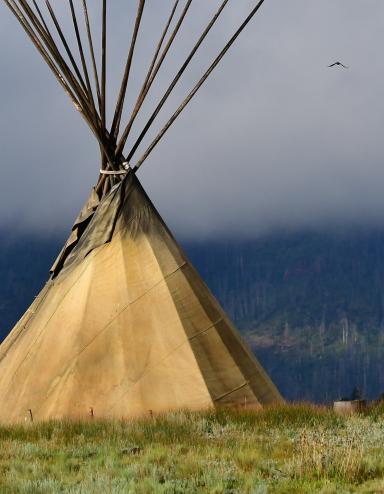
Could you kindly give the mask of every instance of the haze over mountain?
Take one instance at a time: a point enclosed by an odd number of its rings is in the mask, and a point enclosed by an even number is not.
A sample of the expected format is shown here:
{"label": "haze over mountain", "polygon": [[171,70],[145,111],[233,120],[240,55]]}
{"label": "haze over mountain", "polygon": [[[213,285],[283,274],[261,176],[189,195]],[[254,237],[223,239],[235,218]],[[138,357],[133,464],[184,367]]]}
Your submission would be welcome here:
{"label": "haze over mountain", "polygon": [[[384,143],[381,134],[384,122],[384,63],[381,52],[384,3],[380,0],[324,0],[320,2],[273,0],[266,3],[215,74],[143,167],[140,178],[161,213],[177,234],[191,237],[239,234],[249,237],[276,228],[299,228],[322,224],[382,224],[384,205],[382,190]],[[0,204],[0,224],[15,229],[36,228],[42,233],[52,229],[60,232],[68,229],[97,177],[99,167],[96,142],[5,6],[0,5],[0,85],[1,185]],[[158,121],[162,123],[180,101],[254,1],[229,2],[222,20],[210,36]],[[213,13],[219,3],[194,0],[184,29],[170,57],[171,63],[161,71],[159,85],[152,93],[145,110],[148,115],[203,28],[202,21]],[[122,73],[117,70],[126,54],[133,19],[127,8],[126,17],[120,13],[122,0],[113,0],[110,15],[116,33],[109,48],[110,108],[115,99]],[[129,89],[129,103],[151,58],[153,44],[161,29],[160,17],[167,17],[172,1],[149,2],[143,21],[147,35],[140,37],[136,57],[137,67]],[[331,60],[343,60],[349,70],[327,69]],[[96,2],[89,2],[96,35]],[[62,20],[60,2],[55,2]]]}

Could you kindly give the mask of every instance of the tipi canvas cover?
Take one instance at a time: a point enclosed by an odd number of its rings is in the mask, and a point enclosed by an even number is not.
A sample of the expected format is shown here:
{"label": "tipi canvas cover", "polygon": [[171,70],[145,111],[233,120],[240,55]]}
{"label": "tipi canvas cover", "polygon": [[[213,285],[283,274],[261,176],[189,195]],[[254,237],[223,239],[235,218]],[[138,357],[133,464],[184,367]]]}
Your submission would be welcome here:
{"label": "tipi canvas cover", "polygon": [[[124,71],[114,110],[110,116],[107,111],[107,41],[109,11],[119,3],[107,0],[92,1],[90,13],[87,0],[3,0],[47,64],[96,138],[101,152],[100,172],[97,184],[75,222],[70,236],[52,269],[51,277],[42,291],[0,347],[0,422],[16,422],[28,417],[35,420],[62,418],[82,419],[90,415],[100,418],[122,418],[181,409],[196,409],[225,405],[250,407],[282,402],[281,396],[175,241],[138,181],[136,173],[178,117],[191,101],[241,33],[259,10],[265,0],[258,0],[248,15],[186,97],[139,157],[136,154],[175,87],[230,1],[218,0],[217,9],[134,141],[130,142],[132,128],[183,24],[188,17],[193,0],[163,0],[138,0]],[[122,127],[127,92],[144,8],[152,9],[157,19],[166,14],[165,29],[157,22],[161,29],[160,38],[127,124]],[[100,44],[93,38],[91,21],[97,16],[101,21]],[[58,19],[56,10],[73,26],[72,37],[68,38]],[[123,39],[128,35],[124,14],[133,7],[122,2]],[[76,53],[71,46],[71,39],[77,41]]]}
{"label": "tipi canvas cover", "polygon": [[120,418],[179,409],[199,409],[221,405],[256,406],[279,402],[281,398],[276,388],[246,346],[217,302],[181,250],[149,200],[134,174],[130,173],[120,185],[116,186],[102,202],[87,229],[58,276],[50,280],[27,312],[0,347],[0,421],[20,421],[31,409],[35,420],[58,418],[86,418],[91,408],[95,416]]}

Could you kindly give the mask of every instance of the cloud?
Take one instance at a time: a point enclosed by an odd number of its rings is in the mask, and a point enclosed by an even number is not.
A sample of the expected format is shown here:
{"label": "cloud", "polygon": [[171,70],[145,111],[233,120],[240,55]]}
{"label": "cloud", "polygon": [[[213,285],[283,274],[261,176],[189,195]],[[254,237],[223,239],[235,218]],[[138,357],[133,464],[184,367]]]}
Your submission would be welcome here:
{"label": "cloud", "polygon": [[[186,237],[238,234],[252,236],[269,229],[296,228],[328,224],[382,224],[384,215],[384,165],[384,141],[382,134],[384,119],[384,64],[381,53],[384,6],[382,0],[325,0],[318,2],[303,0],[266,0],[265,4],[215,73],[140,170],[140,178],[160,212],[176,233]],[[97,177],[99,162],[97,143],[13,18],[2,4],[0,18],[0,150],[0,225],[14,228],[32,228],[42,232],[68,229]],[[254,2],[243,0],[232,4],[190,68],[149,136],[153,136],[198,78]],[[196,0],[176,45],[139,122],[143,123],[202,29],[204,20],[209,18],[217,6],[202,0]],[[111,3],[110,19],[115,29],[109,47],[109,105],[111,109],[119,84],[133,17],[125,2],[117,0]],[[143,29],[135,60],[135,74],[127,101],[132,103],[161,31],[160,17],[165,20],[172,2],[148,2]],[[350,69],[328,69],[327,65],[337,60],[344,62]],[[99,13],[92,3],[93,22]]]}

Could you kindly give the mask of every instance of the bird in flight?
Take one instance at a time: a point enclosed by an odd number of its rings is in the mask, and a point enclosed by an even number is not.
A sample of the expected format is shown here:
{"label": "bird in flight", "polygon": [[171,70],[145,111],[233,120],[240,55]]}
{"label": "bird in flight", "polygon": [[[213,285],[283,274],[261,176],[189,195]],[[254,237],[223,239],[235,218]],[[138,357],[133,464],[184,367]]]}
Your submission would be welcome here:
{"label": "bird in flight", "polygon": [[328,66],[330,68],[336,66],[340,66],[344,68],[349,68],[342,63],[338,61]]}

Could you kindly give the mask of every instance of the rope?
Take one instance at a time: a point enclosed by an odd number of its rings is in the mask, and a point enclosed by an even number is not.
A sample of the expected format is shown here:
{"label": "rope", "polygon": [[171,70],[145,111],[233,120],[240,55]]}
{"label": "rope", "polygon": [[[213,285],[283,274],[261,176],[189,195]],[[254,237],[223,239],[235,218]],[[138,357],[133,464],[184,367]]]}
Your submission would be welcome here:
{"label": "rope", "polygon": [[111,171],[105,170],[100,169],[100,174],[107,175],[123,175],[128,173],[128,170]]}
{"label": "rope", "polygon": [[126,162],[121,163],[124,168],[124,170],[108,170],[100,169],[100,174],[105,175],[124,175],[128,173],[132,169],[128,162],[124,161]]}

